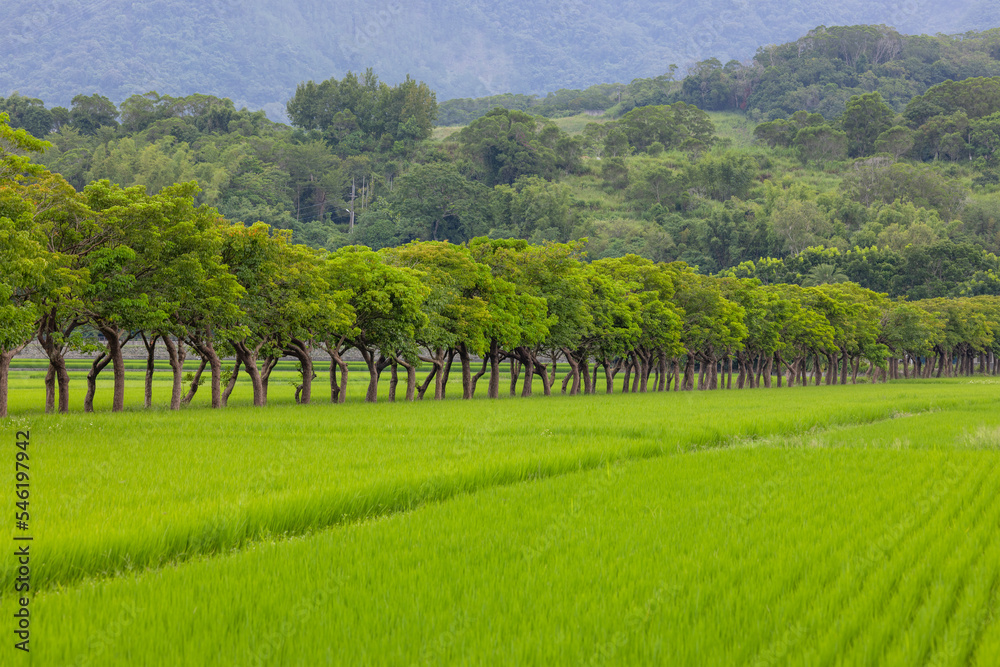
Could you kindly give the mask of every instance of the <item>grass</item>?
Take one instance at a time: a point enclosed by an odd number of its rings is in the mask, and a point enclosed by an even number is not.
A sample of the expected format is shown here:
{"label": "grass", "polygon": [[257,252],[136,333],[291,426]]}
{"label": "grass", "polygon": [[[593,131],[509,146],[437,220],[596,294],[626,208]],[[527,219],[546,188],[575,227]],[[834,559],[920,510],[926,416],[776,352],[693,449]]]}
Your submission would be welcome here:
{"label": "grass", "polygon": [[571,135],[580,134],[588,124],[594,123],[601,124],[611,121],[609,118],[582,113],[576,115],[551,119],[561,130]]}
{"label": "grass", "polygon": [[451,137],[465,127],[460,125],[458,126],[439,126],[434,128],[432,132],[431,139],[439,141],[443,141]]}
{"label": "grass", "polygon": [[887,442],[864,450],[797,446],[702,450],[640,462],[627,461],[535,482],[486,489],[418,508],[293,539],[256,542],[243,551],[40,594],[34,604],[40,617],[61,619],[61,633],[47,638],[39,656],[60,664],[88,658],[107,663],[193,664],[211,656],[212,664],[755,664],[996,664],[998,629],[992,619],[1000,570],[1000,504],[996,503],[1000,471],[992,451],[940,448],[940,442],[920,441],[921,449],[900,454]]}
{"label": "grass", "polygon": [[[405,403],[296,406],[57,415],[24,414],[2,425],[2,438],[27,425],[32,431],[33,611],[38,629],[38,659],[44,664],[414,664],[514,662],[532,664],[994,664],[999,651],[1000,513],[998,381],[968,379],[768,390]],[[12,558],[0,559],[4,615],[11,604]]]}
{"label": "grass", "polygon": [[756,124],[742,114],[731,112],[707,112],[716,130],[716,135],[722,139],[730,139],[733,148],[747,148],[753,145],[754,139],[753,134]]}
{"label": "grass", "polygon": [[[332,524],[405,509],[482,488],[591,468],[616,458],[642,458],[724,444],[740,439],[799,434],[807,429],[875,422],[898,414],[993,401],[994,385],[919,383],[892,392],[880,386],[825,387],[794,390],[537,398],[529,400],[423,402],[419,404],[277,405],[262,409],[159,411],[148,413],[38,416],[30,418],[36,465],[46,471],[32,492],[46,511],[38,517],[39,549],[49,564],[35,579],[40,588],[231,548],[274,535],[299,534]],[[13,564],[0,561],[0,577],[6,585],[13,579]],[[715,418],[725,413],[724,425]]]}

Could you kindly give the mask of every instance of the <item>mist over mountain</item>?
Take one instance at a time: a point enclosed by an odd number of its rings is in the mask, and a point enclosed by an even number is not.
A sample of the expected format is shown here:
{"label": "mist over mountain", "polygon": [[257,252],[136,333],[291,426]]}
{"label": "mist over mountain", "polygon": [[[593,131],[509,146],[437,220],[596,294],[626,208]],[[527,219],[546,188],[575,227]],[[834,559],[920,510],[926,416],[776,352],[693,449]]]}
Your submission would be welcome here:
{"label": "mist over mountain", "polygon": [[121,0],[9,0],[0,6],[0,97],[15,92],[67,107],[73,95],[99,93],[117,101],[152,90],[173,96],[201,92],[232,98],[237,105],[264,109],[274,118],[283,117],[285,104],[301,80],[320,80],[371,67],[384,81],[395,82],[409,75],[428,83],[441,100],[509,92],[536,93],[662,74],[672,63],[682,68],[708,58],[747,60],[761,45],[791,41],[818,25],[887,24],[904,33],[957,33],[1000,26],[1000,5],[993,0],[956,0],[946,3],[917,0],[776,1],[718,0],[683,2],[560,0],[546,3],[428,0],[352,3],[311,0],[152,0],[140,3]]}

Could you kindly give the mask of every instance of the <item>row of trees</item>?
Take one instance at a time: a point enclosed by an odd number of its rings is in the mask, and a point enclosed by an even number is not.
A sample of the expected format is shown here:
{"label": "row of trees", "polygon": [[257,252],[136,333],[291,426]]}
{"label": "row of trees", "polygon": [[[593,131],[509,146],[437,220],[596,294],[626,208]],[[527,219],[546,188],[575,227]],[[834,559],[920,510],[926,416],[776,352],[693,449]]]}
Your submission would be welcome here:
{"label": "row of trees", "polygon": [[[206,368],[211,376],[212,406],[223,407],[242,372],[251,380],[255,406],[267,403],[269,377],[279,358],[297,358],[304,373],[297,400],[310,403],[315,372],[314,349],[328,353],[330,400],[344,402],[349,370],[344,354],[356,349],[370,374],[365,400],[377,401],[380,375],[391,372],[390,400],[404,381],[406,399],[422,398],[433,385],[435,398],[442,398],[455,360],[461,369],[463,397],[474,397],[479,380],[489,374],[487,395],[500,396],[500,363],[510,362],[510,392],[529,396],[538,377],[544,392],[595,393],[601,376],[609,393],[620,373],[623,391],[770,386],[773,378],[793,384],[854,381],[863,365],[888,377],[970,372],[977,358],[980,370],[996,371],[1000,302],[996,297],[902,303],[848,282],[810,287],[701,275],[682,262],[658,263],[632,255],[586,262],[584,242],[532,245],[523,240],[474,239],[466,245],[422,241],[377,252],[361,246],[347,246],[332,253],[290,243],[289,235],[259,223],[249,226],[225,220],[212,208],[194,205],[195,184],[176,184],[154,195],[99,180],[78,193],[61,178],[33,165],[22,153],[42,148],[28,133],[0,125],[3,152],[0,167],[0,410],[5,411],[9,362],[30,340],[37,339],[48,357],[46,408],[67,411],[69,384],[65,355],[73,349],[95,353],[84,406],[91,410],[98,375],[110,364],[115,377],[113,411],[124,408],[123,344],[139,337],[147,348],[146,404],[150,405],[154,355],[159,344],[167,350],[173,378],[171,409],[190,401]],[[189,353],[202,360],[195,379],[185,392],[181,368]],[[83,336],[88,327],[102,334],[101,342]],[[222,359],[233,356],[237,365],[226,373]],[[429,364],[430,372],[419,379],[418,363]]]}

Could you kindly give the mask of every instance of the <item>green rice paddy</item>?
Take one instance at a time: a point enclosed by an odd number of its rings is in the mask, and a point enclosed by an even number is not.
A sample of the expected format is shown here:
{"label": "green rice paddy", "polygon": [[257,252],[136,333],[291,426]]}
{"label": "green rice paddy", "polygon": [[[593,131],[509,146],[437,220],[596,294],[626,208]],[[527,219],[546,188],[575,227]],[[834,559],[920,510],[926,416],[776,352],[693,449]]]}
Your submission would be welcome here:
{"label": "green rice paddy", "polygon": [[[131,411],[40,415],[31,371],[19,370],[11,393],[14,418],[1,425],[0,437],[13,444],[15,430],[30,427],[32,455],[32,663],[48,665],[593,664],[995,665],[1000,661],[1000,385],[990,378],[784,389],[461,401],[329,405],[317,380],[316,404],[301,406],[276,396],[263,410],[238,405],[217,412],[197,405],[180,412],[141,409],[141,372],[129,380]],[[14,558],[0,559],[2,617],[12,619]]]}

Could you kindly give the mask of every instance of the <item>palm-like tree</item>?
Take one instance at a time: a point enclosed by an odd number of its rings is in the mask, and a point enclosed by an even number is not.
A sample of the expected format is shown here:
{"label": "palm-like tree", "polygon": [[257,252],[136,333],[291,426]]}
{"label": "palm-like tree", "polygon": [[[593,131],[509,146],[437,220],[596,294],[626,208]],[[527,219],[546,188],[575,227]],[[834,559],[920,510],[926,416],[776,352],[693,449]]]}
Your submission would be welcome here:
{"label": "palm-like tree", "polygon": [[838,272],[836,265],[832,264],[821,264],[814,267],[803,280],[802,285],[806,287],[845,282],[849,279],[844,273]]}

